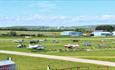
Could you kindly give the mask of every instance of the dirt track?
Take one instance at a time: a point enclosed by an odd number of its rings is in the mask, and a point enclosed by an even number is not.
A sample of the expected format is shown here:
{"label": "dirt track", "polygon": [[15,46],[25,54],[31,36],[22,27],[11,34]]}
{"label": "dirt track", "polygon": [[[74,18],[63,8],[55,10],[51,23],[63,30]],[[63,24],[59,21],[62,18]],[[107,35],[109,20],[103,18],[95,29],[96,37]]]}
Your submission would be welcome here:
{"label": "dirt track", "polygon": [[0,50],[0,53],[7,54],[19,55],[24,56],[28,56],[35,57],[46,58],[51,59],[62,60],[75,62],[88,63],[102,65],[115,67],[115,62],[102,61],[96,60],[83,59],[79,58],[75,58],[62,56],[46,55],[44,54],[36,54],[32,53],[22,52],[10,51]]}

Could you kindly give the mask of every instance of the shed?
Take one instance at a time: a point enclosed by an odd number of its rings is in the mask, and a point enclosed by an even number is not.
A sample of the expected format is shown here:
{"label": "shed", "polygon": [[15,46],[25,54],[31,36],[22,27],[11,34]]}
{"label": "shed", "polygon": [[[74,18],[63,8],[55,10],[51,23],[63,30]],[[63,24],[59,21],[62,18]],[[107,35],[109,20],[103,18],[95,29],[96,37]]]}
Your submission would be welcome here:
{"label": "shed", "polygon": [[4,60],[0,61],[0,70],[16,70],[16,66],[15,62],[14,62],[10,60]]}
{"label": "shed", "polygon": [[96,36],[112,36],[112,34],[113,33],[109,32],[97,31],[95,31],[91,33],[91,35]]}
{"label": "shed", "polygon": [[65,36],[80,36],[84,34],[81,32],[69,31],[64,31],[60,33],[60,35]]}

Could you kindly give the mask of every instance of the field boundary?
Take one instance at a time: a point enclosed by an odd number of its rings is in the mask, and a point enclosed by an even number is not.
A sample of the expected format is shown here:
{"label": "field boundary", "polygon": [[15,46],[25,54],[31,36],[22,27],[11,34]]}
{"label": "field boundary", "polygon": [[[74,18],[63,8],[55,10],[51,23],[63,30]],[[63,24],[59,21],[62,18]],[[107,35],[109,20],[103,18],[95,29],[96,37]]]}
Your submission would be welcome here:
{"label": "field boundary", "polygon": [[53,59],[60,60],[70,61],[74,62],[87,63],[101,65],[108,66],[115,67],[115,62],[104,61],[94,60],[85,59],[77,58],[70,57],[62,56],[49,55],[41,54],[30,53],[24,52],[8,51],[4,50],[0,50],[0,53],[7,54],[17,55],[24,56],[36,57],[43,58]]}
{"label": "field boundary", "polygon": [[[54,70],[92,70],[90,66],[77,66],[75,67],[66,68],[58,69],[51,69]],[[109,70],[109,67],[107,66],[96,66],[94,70]]]}

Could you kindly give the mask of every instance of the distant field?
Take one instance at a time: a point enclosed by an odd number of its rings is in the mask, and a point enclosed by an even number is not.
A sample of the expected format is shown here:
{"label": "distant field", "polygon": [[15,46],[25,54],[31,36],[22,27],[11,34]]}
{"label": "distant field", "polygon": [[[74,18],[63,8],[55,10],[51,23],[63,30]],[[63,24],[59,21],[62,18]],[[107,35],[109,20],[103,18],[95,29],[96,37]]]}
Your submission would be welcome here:
{"label": "distant field", "polygon": [[[40,34],[53,35],[59,35],[61,33],[59,32],[49,32],[37,31],[15,31],[18,35],[23,34],[36,34],[34,35]],[[6,34],[11,31],[0,31],[0,34]]]}

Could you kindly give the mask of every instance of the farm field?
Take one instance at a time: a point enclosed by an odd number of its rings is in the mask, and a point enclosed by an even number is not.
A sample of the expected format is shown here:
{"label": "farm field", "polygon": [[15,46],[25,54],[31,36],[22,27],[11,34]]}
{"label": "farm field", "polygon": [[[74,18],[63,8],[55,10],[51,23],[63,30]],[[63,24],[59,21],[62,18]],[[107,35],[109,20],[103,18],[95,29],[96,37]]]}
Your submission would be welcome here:
{"label": "farm field", "polygon": [[[36,35],[39,34],[52,35],[59,35],[61,33],[57,32],[47,32],[43,31],[45,32],[41,31],[14,31],[18,34],[16,35],[25,34],[31,34],[29,35],[34,34]],[[12,31],[8,30],[5,30],[7,31],[0,30],[1,35],[2,34],[6,34]]]}
{"label": "farm field", "polygon": [[[23,56],[9,55],[4,54],[0,54],[0,60],[2,60],[8,57],[12,57],[13,59],[13,61],[15,61],[17,65],[16,66],[17,70],[46,70],[47,69],[47,65],[50,65],[52,69],[57,69],[68,68],[80,66],[81,67],[90,67],[90,70],[98,70],[96,69],[98,66],[102,67],[104,66],[90,64],[82,63],[71,62],[67,61],[53,60],[42,58],[27,57]],[[113,67],[109,67],[109,70],[114,70],[115,68]],[[75,70],[77,69],[72,69]]]}

